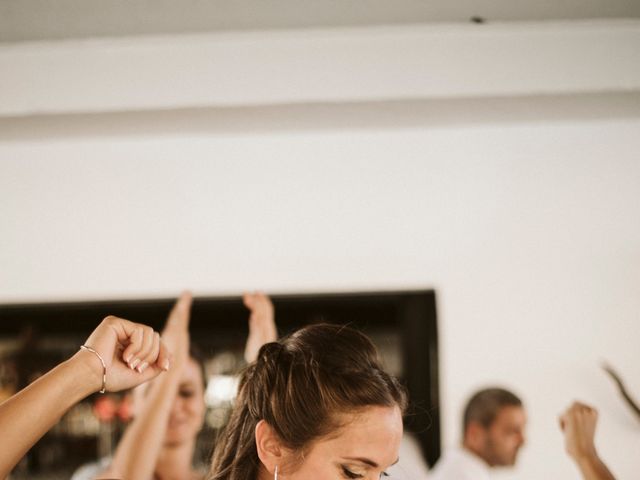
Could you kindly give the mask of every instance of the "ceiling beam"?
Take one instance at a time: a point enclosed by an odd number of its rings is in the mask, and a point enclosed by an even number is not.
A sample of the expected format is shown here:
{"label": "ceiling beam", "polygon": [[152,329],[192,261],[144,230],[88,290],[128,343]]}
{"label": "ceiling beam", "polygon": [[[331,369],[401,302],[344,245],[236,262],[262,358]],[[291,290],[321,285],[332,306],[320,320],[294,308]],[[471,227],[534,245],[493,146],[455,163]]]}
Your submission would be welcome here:
{"label": "ceiling beam", "polygon": [[631,92],[640,90],[640,20],[615,21],[472,25],[413,26],[166,36],[0,45],[0,117],[42,114],[105,112],[214,107],[238,107],[306,103],[335,103],[418,99],[580,94],[598,92]]}

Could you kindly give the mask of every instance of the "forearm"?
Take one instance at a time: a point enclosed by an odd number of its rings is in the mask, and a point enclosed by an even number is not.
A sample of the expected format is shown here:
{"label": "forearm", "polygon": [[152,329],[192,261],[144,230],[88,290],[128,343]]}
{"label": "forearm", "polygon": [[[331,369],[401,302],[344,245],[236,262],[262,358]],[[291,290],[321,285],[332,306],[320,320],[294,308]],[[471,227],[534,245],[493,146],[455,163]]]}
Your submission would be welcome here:
{"label": "forearm", "polygon": [[173,364],[171,370],[160,377],[152,384],[146,396],[142,411],[137,413],[132,423],[128,426],[124,435],[118,446],[112,463],[109,469],[109,478],[113,478],[114,474],[119,477],[127,479],[146,479],[151,478],[162,446],[171,409],[178,387],[181,369],[180,364]]}
{"label": "forearm", "polygon": [[602,461],[597,454],[592,454],[575,460],[583,476],[584,480],[615,480],[615,478]]}
{"label": "forearm", "polygon": [[89,365],[96,360],[91,358],[92,353],[80,352],[69,360],[64,362],[0,405],[0,427],[4,441],[0,453],[0,478],[5,478],[14,466],[26,453],[60,418],[72,406],[90,394],[99,390],[101,385],[101,378]]}

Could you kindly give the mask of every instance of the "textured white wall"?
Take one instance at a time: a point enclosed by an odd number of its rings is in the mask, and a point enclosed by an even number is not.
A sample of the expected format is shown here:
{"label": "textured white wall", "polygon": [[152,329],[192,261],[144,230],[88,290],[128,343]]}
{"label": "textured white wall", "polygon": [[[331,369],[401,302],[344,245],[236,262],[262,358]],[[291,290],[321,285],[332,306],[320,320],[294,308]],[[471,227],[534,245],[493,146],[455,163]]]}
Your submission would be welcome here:
{"label": "textured white wall", "polygon": [[438,295],[441,339],[442,395],[445,444],[458,441],[459,412],[467,395],[477,387],[495,381],[513,388],[524,396],[530,413],[529,443],[516,469],[505,473],[505,479],[579,478],[563,453],[555,415],[575,397],[590,401],[602,410],[598,439],[601,451],[620,478],[633,478],[639,469],[640,425],[624,408],[597,364],[605,358],[619,368],[639,397],[640,227],[637,210],[640,199],[640,119],[389,130],[282,132],[270,134],[178,135],[18,140],[0,142],[0,302],[41,300],[167,296],[189,286],[199,295],[238,292],[249,287],[291,292],[434,287]]}

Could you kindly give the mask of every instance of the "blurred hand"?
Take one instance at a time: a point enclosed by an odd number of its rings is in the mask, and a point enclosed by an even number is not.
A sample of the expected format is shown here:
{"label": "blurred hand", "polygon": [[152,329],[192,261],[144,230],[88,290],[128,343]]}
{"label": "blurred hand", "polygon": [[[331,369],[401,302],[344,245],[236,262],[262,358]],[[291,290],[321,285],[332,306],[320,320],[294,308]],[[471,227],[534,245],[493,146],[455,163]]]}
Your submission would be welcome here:
{"label": "blurred hand", "polygon": [[[108,391],[118,391],[130,388],[152,379],[163,371],[169,369],[171,355],[161,340],[159,334],[150,327],[113,316],[109,316],[104,319],[86,340],[85,345],[93,349],[100,354],[107,368],[106,387]],[[103,367],[96,355],[92,352],[82,350],[75,355],[84,357],[82,362],[90,365],[99,380],[102,384]]]}
{"label": "blurred hand", "polygon": [[186,362],[189,356],[189,347],[190,343],[189,332],[190,312],[192,304],[192,296],[190,292],[184,291],[180,296],[168,316],[161,336],[172,355],[176,364]]}
{"label": "blurred hand", "polygon": [[561,428],[564,434],[566,451],[574,460],[578,460],[588,457],[596,456],[594,440],[595,432],[598,416],[597,410],[585,404],[578,402],[574,402],[559,418]]}
{"label": "blurred hand", "polygon": [[248,364],[256,359],[260,348],[267,343],[277,341],[277,332],[274,314],[274,308],[272,303],[268,296],[261,292],[254,293],[244,293],[243,298],[244,305],[250,310],[249,325],[249,333],[246,344],[244,356]]}

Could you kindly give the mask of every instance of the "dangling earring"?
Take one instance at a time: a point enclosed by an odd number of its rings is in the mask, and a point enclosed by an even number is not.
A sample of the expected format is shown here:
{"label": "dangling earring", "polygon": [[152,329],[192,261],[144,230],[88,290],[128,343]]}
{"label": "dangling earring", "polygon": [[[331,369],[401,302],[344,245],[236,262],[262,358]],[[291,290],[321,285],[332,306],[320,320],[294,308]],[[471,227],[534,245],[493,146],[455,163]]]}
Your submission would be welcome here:
{"label": "dangling earring", "polygon": [[274,475],[274,480],[278,480],[278,467],[276,464]]}

